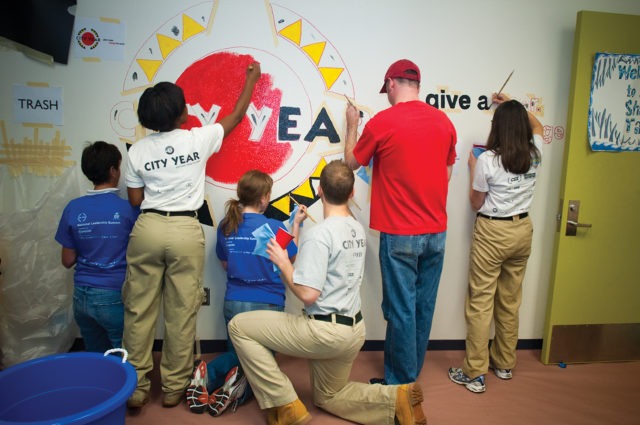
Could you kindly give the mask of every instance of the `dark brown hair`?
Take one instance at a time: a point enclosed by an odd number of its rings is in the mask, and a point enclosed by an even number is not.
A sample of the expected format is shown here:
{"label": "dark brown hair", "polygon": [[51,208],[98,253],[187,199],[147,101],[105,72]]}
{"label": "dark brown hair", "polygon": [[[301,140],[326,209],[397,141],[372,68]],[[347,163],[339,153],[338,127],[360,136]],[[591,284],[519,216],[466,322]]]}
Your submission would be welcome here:
{"label": "dark brown hair", "polygon": [[497,154],[505,170],[514,174],[524,174],[530,169],[532,163],[539,163],[540,153],[533,143],[533,134],[527,111],[521,103],[515,100],[509,100],[499,105],[496,109],[494,114],[490,133],[488,137],[487,148]]}

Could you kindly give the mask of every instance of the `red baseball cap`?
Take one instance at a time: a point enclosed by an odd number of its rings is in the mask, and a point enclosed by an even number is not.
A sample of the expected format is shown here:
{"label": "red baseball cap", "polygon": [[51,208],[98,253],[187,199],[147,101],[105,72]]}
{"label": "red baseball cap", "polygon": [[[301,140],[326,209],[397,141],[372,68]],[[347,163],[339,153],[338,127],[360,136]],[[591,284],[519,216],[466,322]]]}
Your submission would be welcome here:
{"label": "red baseball cap", "polygon": [[386,93],[386,81],[391,78],[402,78],[406,79],[421,82],[421,76],[420,71],[417,65],[411,61],[406,59],[402,59],[393,63],[388,69],[385,75],[383,85],[379,93]]}

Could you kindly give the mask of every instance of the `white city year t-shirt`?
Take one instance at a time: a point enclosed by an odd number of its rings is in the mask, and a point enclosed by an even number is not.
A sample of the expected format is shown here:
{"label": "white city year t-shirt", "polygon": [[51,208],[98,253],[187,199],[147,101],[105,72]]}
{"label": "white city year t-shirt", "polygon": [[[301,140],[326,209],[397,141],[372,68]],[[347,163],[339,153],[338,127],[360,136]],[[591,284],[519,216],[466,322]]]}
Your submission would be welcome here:
{"label": "white city year t-shirt", "polygon": [[[503,167],[499,157],[492,151],[485,151],[478,157],[473,177],[472,188],[477,191],[486,193],[485,201],[478,212],[489,216],[508,217],[529,211],[533,196],[537,174],[540,163],[533,161],[529,170],[523,174],[514,174],[506,171]],[[540,135],[534,135],[533,141],[542,157],[542,148],[543,140]]]}
{"label": "white city year t-shirt", "polygon": [[220,150],[224,134],[223,126],[216,124],[193,128],[189,130],[178,129],[168,132],[153,133],[132,145],[129,150],[125,179],[127,187],[136,188],[144,187],[144,199],[141,205],[141,209],[156,209],[164,211],[198,210],[204,201],[205,168],[209,157]]}

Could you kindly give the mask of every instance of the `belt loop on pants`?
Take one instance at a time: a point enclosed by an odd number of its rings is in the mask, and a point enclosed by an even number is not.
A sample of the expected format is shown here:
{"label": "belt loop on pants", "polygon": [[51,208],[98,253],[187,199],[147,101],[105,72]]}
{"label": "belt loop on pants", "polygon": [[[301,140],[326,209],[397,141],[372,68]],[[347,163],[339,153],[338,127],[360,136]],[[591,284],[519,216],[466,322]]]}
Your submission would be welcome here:
{"label": "belt loop on pants", "polygon": [[340,324],[348,326],[352,326],[360,322],[363,317],[361,311],[358,311],[354,317],[347,316],[341,315],[335,313],[324,315],[307,315],[310,319],[322,321],[327,322]]}

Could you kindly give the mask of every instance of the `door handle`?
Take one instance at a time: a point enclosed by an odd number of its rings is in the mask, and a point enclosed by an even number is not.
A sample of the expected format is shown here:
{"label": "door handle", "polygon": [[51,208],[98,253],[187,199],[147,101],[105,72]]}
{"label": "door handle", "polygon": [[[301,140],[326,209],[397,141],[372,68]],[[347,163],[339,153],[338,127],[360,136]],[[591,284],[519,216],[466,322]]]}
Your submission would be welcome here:
{"label": "door handle", "polygon": [[591,228],[593,224],[584,223],[580,223],[578,220],[579,211],[580,207],[580,200],[570,200],[568,209],[566,229],[566,236],[577,236],[577,228]]}
{"label": "door handle", "polygon": [[574,221],[568,220],[567,219],[567,224],[578,227],[589,228],[593,227],[592,226],[592,224],[580,223]]}

